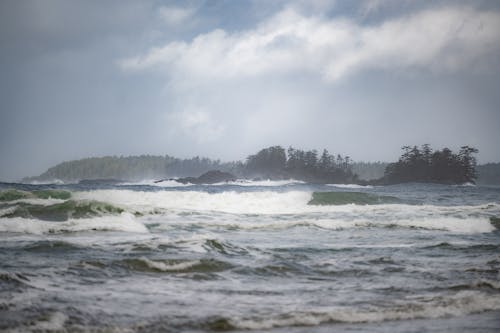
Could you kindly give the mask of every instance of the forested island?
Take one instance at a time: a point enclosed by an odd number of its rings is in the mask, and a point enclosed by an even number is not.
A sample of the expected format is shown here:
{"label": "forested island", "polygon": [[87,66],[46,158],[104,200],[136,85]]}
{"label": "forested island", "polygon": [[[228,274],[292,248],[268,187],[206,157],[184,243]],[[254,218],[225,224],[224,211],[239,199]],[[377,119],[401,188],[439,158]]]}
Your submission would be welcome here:
{"label": "forested island", "polygon": [[420,149],[416,146],[412,147],[408,146],[403,147],[404,152],[397,162],[390,164],[386,167],[384,177],[376,181],[382,184],[391,184],[411,182],[434,183],[454,184],[475,183],[478,175],[476,169],[477,163],[474,155],[478,153],[478,149],[467,146],[462,146],[457,154],[446,148],[439,150],[433,151],[429,144],[424,144]]}
{"label": "forested island", "polygon": [[157,156],[147,155],[123,157],[110,156],[106,157],[96,157],[64,162],[52,167],[38,177],[26,177],[22,182],[44,182],[56,180],[67,182],[82,181],[87,182],[94,179],[107,179],[119,181],[137,181],[149,179],[156,180],[175,178],[193,179],[207,172],[216,170],[226,174],[225,179],[269,179],[273,180],[294,179],[312,183],[372,184],[377,185],[411,182],[419,182],[453,184],[474,183],[479,179],[479,183],[500,184],[500,163],[492,163],[478,167],[475,156],[479,150],[465,145],[456,153],[449,149],[434,150],[426,144],[419,147],[403,146],[403,153],[396,163],[372,162],[355,162],[348,156],[330,153],[325,149],[320,153],[316,150],[303,150],[290,147],[286,149],[280,146],[269,147],[247,157],[245,161],[223,162],[206,158],[195,157],[187,159],[181,159],[169,156]]}

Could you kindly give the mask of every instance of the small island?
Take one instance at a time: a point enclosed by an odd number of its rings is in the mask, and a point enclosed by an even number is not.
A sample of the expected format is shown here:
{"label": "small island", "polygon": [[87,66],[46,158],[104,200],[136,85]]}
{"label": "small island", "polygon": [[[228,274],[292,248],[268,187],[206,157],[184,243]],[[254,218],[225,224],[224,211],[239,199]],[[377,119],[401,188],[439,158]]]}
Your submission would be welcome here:
{"label": "small island", "polygon": [[478,153],[478,149],[467,146],[462,146],[457,154],[446,148],[439,150],[433,151],[429,144],[424,144],[420,149],[416,146],[412,147],[408,146],[403,147],[404,152],[397,162],[389,164],[386,168],[384,176],[380,179],[373,182],[386,185],[391,184],[414,182],[427,183],[456,184],[475,183],[478,176],[476,169],[477,165],[476,159],[474,155]]}

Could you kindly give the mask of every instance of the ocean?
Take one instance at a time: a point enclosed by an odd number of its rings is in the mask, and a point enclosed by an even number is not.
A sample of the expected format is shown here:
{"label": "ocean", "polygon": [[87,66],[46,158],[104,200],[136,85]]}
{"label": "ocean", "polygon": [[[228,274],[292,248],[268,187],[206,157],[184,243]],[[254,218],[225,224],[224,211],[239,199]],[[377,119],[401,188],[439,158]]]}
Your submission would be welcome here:
{"label": "ocean", "polygon": [[500,325],[500,187],[406,184],[389,186],[313,185],[295,181],[241,181],[223,184],[182,186],[174,181],[118,184],[0,184],[0,332],[407,332],[499,332]]}

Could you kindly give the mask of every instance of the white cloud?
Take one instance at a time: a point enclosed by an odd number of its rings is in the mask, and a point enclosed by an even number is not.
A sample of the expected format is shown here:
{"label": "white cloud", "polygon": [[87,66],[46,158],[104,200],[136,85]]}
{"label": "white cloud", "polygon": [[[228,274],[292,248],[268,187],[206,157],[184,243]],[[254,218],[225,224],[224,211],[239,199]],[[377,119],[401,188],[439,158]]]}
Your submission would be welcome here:
{"label": "white cloud", "polygon": [[432,10],[426,10],[371,26],[361,25],[352,20],[339,18],[327,19],[315,16],[305,16],[290,8],[284,10],[250,30],[232,33],[220,29],[199,35],[189,42],[177,41],[150,50],[143,55],[120,61],[123,70],[163,69],[175,79],[222,79],[252,77],[263,75],[299,72],[310,72],[319,74],[327,81],[334,81],[365,69],[399,70],[409,68],[437,71],[450,71],[469,70],[488,59],[495,59],[500,46],[500,14],[495,12],[484,12],[466,7],[450,7]]}
{"label": "white cloud", "polygon": [[[165,97],[160,108],[168,113],[164,133],[173,150],[188,143],[200,149],[197,153],[232,159],[271,144],[291,145],[309,148],[326,148],[332,151],[351,154],[355,158],[390,159],[396,156],[382,155],[378,148],[382,141],[387,153],[390,149],[398,150],[398,142],[428,142],[440,145],[457,136],[462,137],[471,119],[480,119],[488,111],[472,105],[481,105],[474,96],[480,88],[465,89],[449,86],[450,78],[459,82],[483,77],[474,75],[478,69],[487,68],[494,73],[499,72],[500,16],[498,12],[486,12],[467,7],[440,7],[434,10],[423,10],[376,24],[366,25],[345,17],[327,18],[320,13],[306,14],[297,5],[289,7],[249,29],[234,32],[218,29],[199,34],[191,40],[178,40],[147,50],[143,54],[120,61],[121,69],[164,75],[168,82],[164,87]],[[385,75],[388,72],[407,73],[422,72],[412,80],[401,79],[401,75]],[[444,114],[456,124],[443,130],[440,114]],[[350,76],[354,78],[332,87],[331,82],[340,82]],[[441,82],[449,87],[439,89]],[[481,123],[494,123],[482,119]]]}
{"label": "white cloud", "polygon": [[167,114],[167,119],[168,127],[173,135],[180,134],[184,135],[193,139],[198,143],[203,143],[212,142],[220,138],[224,131],[224,127],[213,119],[212,115],[207,111],[200,109],[191,109]]}
{"label": "white cloud", "polygon": [[189,8],[169,6],[164,6],[159,9],[159,14],[162,20],[167,24],[172,26],[177,25],[183,23],[192,17],[196,10],[195,8]]}

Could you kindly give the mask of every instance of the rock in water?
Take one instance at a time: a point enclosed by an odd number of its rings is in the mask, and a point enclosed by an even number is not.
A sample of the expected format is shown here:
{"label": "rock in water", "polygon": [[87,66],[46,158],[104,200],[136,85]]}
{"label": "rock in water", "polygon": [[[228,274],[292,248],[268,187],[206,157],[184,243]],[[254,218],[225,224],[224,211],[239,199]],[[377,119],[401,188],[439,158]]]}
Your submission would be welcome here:
{"label": "rock in water", "polygon": [[216,183],[233,181],[237,178],[230,173],[219,171],[221,170],[212,170],[205,173],[198,177],[188,177],[176,179],[177,182],[185,184],[189,183],[194,184],[212,184]]}

